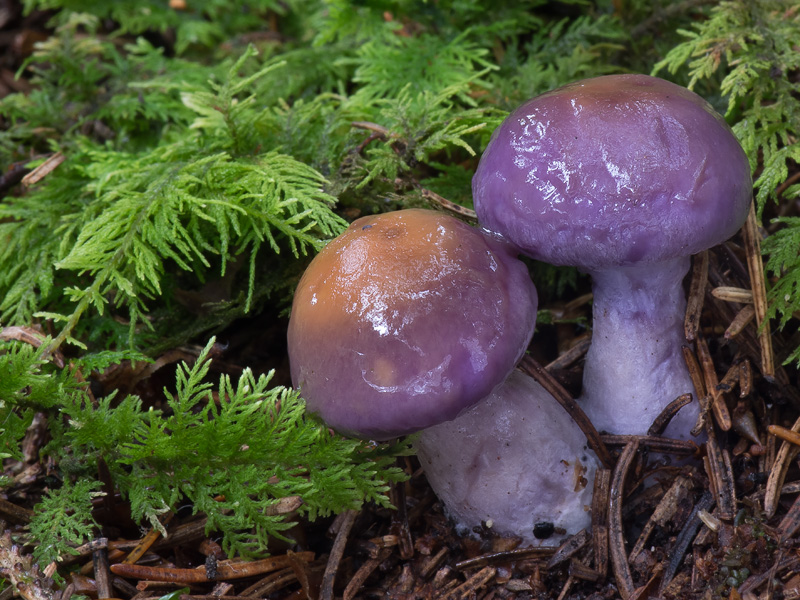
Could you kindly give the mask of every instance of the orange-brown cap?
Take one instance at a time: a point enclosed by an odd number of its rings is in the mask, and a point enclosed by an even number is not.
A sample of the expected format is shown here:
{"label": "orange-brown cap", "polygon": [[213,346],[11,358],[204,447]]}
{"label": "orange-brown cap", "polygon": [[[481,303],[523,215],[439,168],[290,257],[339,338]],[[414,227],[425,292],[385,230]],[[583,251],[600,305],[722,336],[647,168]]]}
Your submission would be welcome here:
{"label": "orange-brown cap", "polygon": [[318,413],[329,425],[340,432],[364,438],[384,439],[407,434],[454,417],[487,395],[511,372],[529,343],[535,324],[537,297],[527,269],[509,246],[450,216],[427,210],[413,209],[360,218],[313,260],[296,290],[288,334],[292,378],[311,411]]}

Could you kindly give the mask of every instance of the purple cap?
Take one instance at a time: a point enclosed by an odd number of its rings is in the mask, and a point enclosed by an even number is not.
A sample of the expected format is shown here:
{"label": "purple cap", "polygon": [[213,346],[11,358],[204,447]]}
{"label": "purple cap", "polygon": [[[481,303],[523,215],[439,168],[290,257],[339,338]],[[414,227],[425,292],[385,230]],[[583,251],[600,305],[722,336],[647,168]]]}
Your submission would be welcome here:
{"label": "purple cap", "polygon": [[726,122],[706,101],[687,89],[661,79],[644,75],[610,75],[577,82],[534,98],[515,110],[495,131],[473,179],[474,206],[483,226],[506,237],[525,254],[554,264],[579,266],[589,270],[640,263],[651,263],[696,253],[724,241],[737,231],[746,217],[753,192],[748,159]]}
{"label": "purple cap", "polygon": [[526,267],[507,245],[452,217],[428,210],[406,210],[358,219],[311,262],[296,291],[288,333],[292,379],[312,412],[316,412],[334,429],[350,435],[378,440],[404,435],[453,418],[489,394],[510,373],[528,345],[535,325],[537,296]]}

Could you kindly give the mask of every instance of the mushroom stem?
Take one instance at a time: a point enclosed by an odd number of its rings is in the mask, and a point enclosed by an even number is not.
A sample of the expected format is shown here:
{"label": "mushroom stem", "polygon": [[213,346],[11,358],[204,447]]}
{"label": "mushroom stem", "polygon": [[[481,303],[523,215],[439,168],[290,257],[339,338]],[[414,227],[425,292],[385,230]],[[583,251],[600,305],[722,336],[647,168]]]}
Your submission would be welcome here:
{"label": "mushroom stem", "polygon": [[514,372],[486,398],[454,419],[422,430],[414,443],[428,480],[449,514],[462,529],[469,530],[484,525],[500,535],[512,535],[534,545],[553,545],[590,524],[592,483],[599,461],[593,452],[587,448],[585,436],[561,405],[537,382],[518,371]]}
{"label": "mushroom stem", "polygon": [[[667,404],[679,396],[693,391],[692,383],[682,358],[681,347],[684,343],[683,326],[686,303],[682,282],[691,262],[687,256],[653,264],[613,268],[591,271],[594,296],[593,310],[594,324],[592,343],[587,355],[584,372],[583,408],[597,429],[613,433],[645,434],[650,424]],[[699,413],[699,403],[692,402],[678,412],[665,431],[666,436],[687,440]]]}

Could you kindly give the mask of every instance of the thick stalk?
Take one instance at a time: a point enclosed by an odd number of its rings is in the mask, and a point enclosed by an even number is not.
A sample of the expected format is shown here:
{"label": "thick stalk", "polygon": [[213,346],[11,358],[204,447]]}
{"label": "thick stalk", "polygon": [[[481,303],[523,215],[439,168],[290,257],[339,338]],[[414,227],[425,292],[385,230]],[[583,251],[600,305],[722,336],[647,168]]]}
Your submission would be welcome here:
{"label": "thick stalk", "polygon": [[565,537],[589,526],[594,474],[599,462],[593,452],[587,448],[585,435],[558,402],[537,382],[518,371],[514,372],[486,398],[456,418],[421,431],[415,442],[415,448],[430,485],[460,529],[467,531],[485,524],[498,534],[519,536],[527,543],[538,545],[558,545]]}
{"label": "thick stalk", "polygon": [[[587,355],[584,374],[583,408],[598,430],[621,434],[645,434],[650,425],[667,404],[682,394],[694,391],[680,348],[684,343],[683,325],[686,302],[682,282],[691,261],[686,257],[644,266],[624,267],[591,272],[594,296],[593,307],[594,326],[592,343]],[[696,400],[682,409],[666,429],[665,435],[687,440],[699,414],[699,404]]]}

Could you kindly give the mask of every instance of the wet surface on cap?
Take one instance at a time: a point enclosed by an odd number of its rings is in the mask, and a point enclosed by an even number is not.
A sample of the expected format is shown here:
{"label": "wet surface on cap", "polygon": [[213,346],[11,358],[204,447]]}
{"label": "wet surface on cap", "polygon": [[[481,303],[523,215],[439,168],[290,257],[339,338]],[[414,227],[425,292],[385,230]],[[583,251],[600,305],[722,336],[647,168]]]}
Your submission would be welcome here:
{"label": "wet surface on cap", "polygon": [[315,258],[302,279],[295,296],[289,330],[289,351],[293,380],[312,411],[318,412],[328,424],[342,432],[378,440],[411,432],[454,417],[487,394],[507,376],[528,345],[535,324],[536,294],[525,266],[504,246],[457,219],[432,211],[410,210],[359,219]]}
{"label": "wet surface on cap", "polygon": [[654,262],[694,253],[724,241],[735,233],[746,215],[752,191],[749,167],[746,156],[728,126],[706,101],[683,87],[646,75],[615,75],[581,81],[540,96],[519,107],[496,130],[473,180],[474,203],[482,225],[505,236],[529,255],[551,263],[596,268]]}

